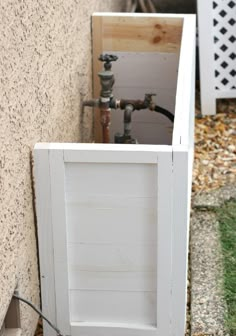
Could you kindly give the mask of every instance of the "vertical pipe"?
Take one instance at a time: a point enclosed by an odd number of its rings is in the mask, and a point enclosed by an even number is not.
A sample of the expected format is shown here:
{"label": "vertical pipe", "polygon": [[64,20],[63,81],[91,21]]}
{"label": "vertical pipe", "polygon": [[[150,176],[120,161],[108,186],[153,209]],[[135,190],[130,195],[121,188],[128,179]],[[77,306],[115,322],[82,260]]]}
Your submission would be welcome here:
{"label": "vertical pipe", "polygon": [[111,116],[111,109],[109,107],[103,106],[102,106],[100,110],[101,116],[102,133],[103,143],[110,143],[110,132],[109,132]]}

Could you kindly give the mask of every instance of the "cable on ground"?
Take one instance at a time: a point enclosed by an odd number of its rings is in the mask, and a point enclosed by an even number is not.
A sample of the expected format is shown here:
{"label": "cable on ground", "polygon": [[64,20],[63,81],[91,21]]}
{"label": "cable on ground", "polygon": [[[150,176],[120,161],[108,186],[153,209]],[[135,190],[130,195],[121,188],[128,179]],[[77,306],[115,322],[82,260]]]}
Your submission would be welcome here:
{"label": "cable on ground", "polygon": [[16,299],[23,302],[28,305],[37,313],[39,313],[37,314],[48,323],[50,327],[56,331],[57,335],[58,336],[63,336],[63,335],[57,327],[44,316],[42,312],[29,301],[24,298],[20,297],[18,294],[14,293],[13,296]]}

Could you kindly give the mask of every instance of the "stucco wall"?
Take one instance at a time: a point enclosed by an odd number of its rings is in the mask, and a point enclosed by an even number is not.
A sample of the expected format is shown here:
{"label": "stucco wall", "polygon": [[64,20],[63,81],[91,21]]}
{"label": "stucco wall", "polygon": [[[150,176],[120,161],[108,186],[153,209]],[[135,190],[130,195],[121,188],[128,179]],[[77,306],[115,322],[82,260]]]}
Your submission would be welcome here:
{"label": "stucco wall", "polygon": [[[17,285],[21,295],[39,305],[39,292],[35,221],[33,207],[31,166],[31,153],[35,142],[66,142],[87,141],[91,139],[91,111],[88,111],[82,124],[80,110],[81,97],[91,97],[91,61],[90,16],[93,11],[121,11],[122,1],[115,0],[30,0],[2,0],[0,4],[0,158],[0,218],[1,222],[0,233],[0,326],[1,326],[14,289]],[[28,306],[21,305],[23,336],[32,335],[34,330],[37,317]]]}

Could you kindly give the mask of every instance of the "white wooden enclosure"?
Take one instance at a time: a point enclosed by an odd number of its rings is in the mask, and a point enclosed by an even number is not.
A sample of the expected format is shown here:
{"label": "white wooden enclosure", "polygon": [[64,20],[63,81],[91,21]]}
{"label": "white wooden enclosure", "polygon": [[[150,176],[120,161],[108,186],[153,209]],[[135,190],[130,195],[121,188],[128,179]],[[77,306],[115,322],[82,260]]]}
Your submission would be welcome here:
{"label": "white wooden enclosure", "polygon": [[235,67],[236,53],[236,0],[198,0],[198,19],[199,41],[200,72],[201,86],[201,110],[204,115],[216,114],[216,99],[221,98],[236,98],[236,71]]}
{"label": "white wooden enclosure", "polygon": [[[169,28],[173,20],[174,26],[179,19],[182,27],[178,57],[178,75],[173,75],[174,81],[169,105],[175,115],[174,125],[165,140],[156,138],[151,137],[151,144],[125,145],[92,143],[88,144],[36,144],[34,151],[35,166],[36,198],[42,298],[42,306],[44,314],[57,325],[64,335],[71,336],[184,336],[185,323],[188,241],[193,153],[195,66],[195,16],[188,16],[134,15],[124,15],[126,24],[128,18],[135,18],[137,27],[139,22],[148,22],[149,17],[153,25],[166,24]],[[149,129],[140,127],[136,134],[143,143],[147,143]],[[44,336],[55,336],[53,330],[44,323]],[[99,18],[122,18],[123,14],[103,15]],[[160,47],[172,46],[168,37],[167,42]],[[168,90],[163,85],[163,96]],[[123,75],[120,68],[120,84]],[[161,129],[160,125],[153,121],[157,128]]]}

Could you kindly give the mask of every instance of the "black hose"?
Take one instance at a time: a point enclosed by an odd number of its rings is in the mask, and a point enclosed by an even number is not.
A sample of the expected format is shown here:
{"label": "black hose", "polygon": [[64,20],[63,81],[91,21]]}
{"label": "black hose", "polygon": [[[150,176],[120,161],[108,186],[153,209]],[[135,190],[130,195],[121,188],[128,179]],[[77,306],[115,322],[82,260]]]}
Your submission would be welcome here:
{"label": "black hose", "polygon": [[59,329],[46,318],[40,310],[36,307],[29,301],[24,298],[23,298],[16,294],[13,294],[13,297],[18,300],[23,302],[28,305],[37,313],[48,323],[50,327],[56,331],[57,335],[58,336],[63,336]]}
{"label": "black hose", "polygon": [[163,114],[164,115],[172,122],[174,122],[174,115],[172,113],[165,109],[157,105],[156,105],[154,110],[159,113]]}

